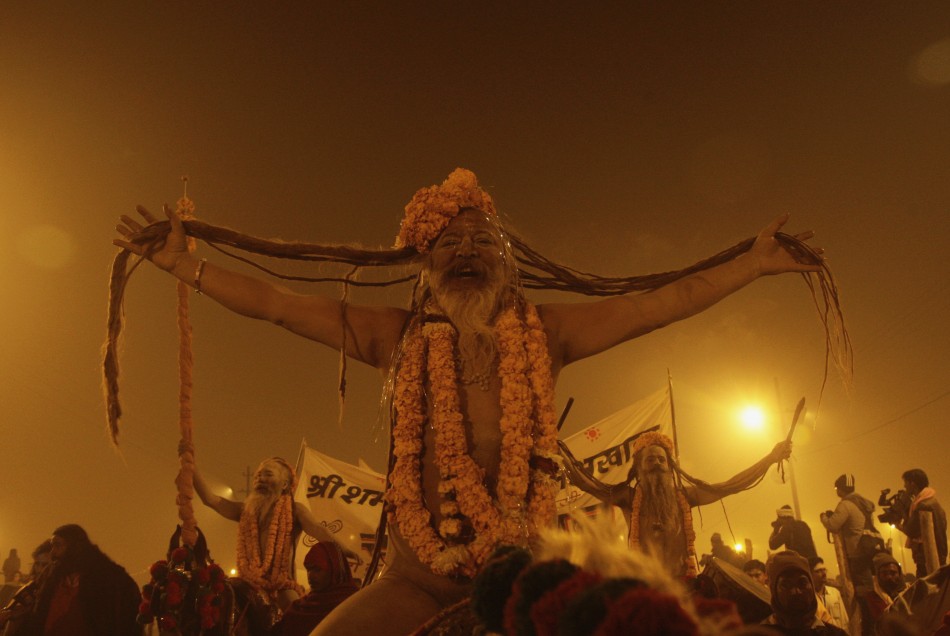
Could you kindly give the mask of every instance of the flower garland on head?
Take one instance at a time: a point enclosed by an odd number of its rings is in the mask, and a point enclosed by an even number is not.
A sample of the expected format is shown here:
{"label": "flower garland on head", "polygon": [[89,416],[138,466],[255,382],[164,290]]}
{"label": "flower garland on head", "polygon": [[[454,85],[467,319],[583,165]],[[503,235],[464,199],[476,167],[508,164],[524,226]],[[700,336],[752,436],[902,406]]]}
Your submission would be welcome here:
{"label": "flower garland on head", "polygon": [[[513,307],[503,311],[494,325],[499,348],[499,363],[502,447],[495,497],[486,488],[484,471],[470,455],[460,403],[454,327],[441,317],[423,317],[406,335],[394,393],[393,466],[387,498],[392,507],[390,516],[419,559],[439,575],[473,576],[499,543],[525,544],[554,519],[557,427],[553,402],[553,383],[545,336],[534,306],[526,307],[527,321],[522,321]],[[439,470],[442,520],[437,531],[432,526],[432,517],[423,500],[421,462],[426,409],[424,382],[429,379],[432,426],[436,435],[436,463]]]}
{"label": "flower garland on head", "polygon": [[442,184],[423,188],[417,191],[405,208],[405,212],[396,241],[396,248],[412,247],[420,254],[427,253],[432,243],[460,211],[467,208],[476,208],[492,217],[498,216],[491,196],[478,185],[476,176],[472,171],[457,167]]}
{"label": "flower garland on head", "polygon": [[[682,488],[676,487],[676,494],[683,520],[687,557],[687,577],[694,577],[698,575],[695,545],[696,534],[694,529],[690,505]],[[651,431],[638,436],[630,450],[633,457],[650,446],[662,446],[671,457],[675,454],[673,442],[669,437],[657,431]],[[629,544],[630,548],[636,550],[642,550],[640,539],[640,518],[643,496],[643,489],[637,486],[634,491],[630,521]]]}
{"label": "flower garland on head", "polygon": [[290,562],[290,555],[292,550],[293,516],[293,498],[286,493],[279,496],[275,503],[271,520],[268,526],[264,554],[261,554],[258,520],[248,506],[244,506],[240,517],[237,547],[237,564],[240,577],[259,589],[273,596],[281,590],[293,589],[303,596],[305,590],[294,580]]}

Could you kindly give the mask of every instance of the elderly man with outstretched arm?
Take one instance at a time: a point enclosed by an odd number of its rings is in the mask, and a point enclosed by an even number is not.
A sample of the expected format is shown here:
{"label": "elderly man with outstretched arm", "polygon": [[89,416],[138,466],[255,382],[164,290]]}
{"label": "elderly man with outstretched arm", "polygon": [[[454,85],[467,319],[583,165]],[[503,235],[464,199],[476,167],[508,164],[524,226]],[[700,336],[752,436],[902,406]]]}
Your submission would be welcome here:
{"label": "elderly man with outstretched arm", "polygon": [[215,494],[195,466],[193,479],[195,490],[202,502],[222,516],[239,524],[237,555],[239,576],[272,603],[285,610],[304,593],[304,588],[296,582],[293,562],[294,550],[301,530],[321,542],[335,543],[334,537],[313,515],[309,508],[293,499],[294,473],[292,468],[283,458],[273,457],[263,461],[253,475],[253,489],[243,501],[235,501]]}
{"label": "elderly man with outstretched arm", "polygon": [[673,439],[654,430],[636,437],[631,448],[633,463],[625,483],[605,484],[594,477],[563,445],[567,475],[574,485],[605,503],[619,507],[627,521],[630,548],[653,555],[673,577],[697,576],[698,568],[691,508],[712,503],[752,487],[759,483],[770,467],[790,457],[793,443],[787,440],[777,443],[769,454],[724,482],[711,484],[684,473],[675,462]]}
{"label": "elderly man with outstretched arm", "polygon": [[[479,187],[472,173],[459,169],[441,185],[420,190],[407,207],[397,244],[416,249],[422,269],[419,300],[412,309],[342,305],[340,299],[294,293],[277,285],[200,261],[188,253],[182,222],[166,208],[172,231],[159,245],[136,242],[143,225],[124,215],[115,244],[142,256],[236,313],[272,323],[327,346],[393,376],[393,465],[388,477],[387,507],[390,523],[389,566],[379,579],[345,602],[318,627],[315,634],[405,634],[469,592],[471,578],[496,546],[505,543],[532,543],[539,529],[553,523],[558,453],[553,386],[562,367],[700,312],[764,275],[818,271],[821,263],[801,263],[774,238],[789,218],[785,214],[763,228],[749,252],[646,293],[617,296],[595,302],[533,305],[525,299],[508,238],[489,195]],[[158,220],[140,207],[145,223]],[[795,238],[806,241],[813,233],[805,232]]]}

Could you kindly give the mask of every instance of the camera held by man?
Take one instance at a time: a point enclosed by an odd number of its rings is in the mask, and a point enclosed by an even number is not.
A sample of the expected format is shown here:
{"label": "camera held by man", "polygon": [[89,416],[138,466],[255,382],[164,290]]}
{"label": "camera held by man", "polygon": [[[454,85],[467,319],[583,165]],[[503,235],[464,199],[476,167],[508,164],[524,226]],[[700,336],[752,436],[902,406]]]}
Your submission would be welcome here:
{"label": "camera held by man", "polygon": [[890,495],[892,489],[886,488],[882,490],[877,503],[882,508],[883,512],[876,517],[880,522],[900,527],[906,520],[909,513],[911,501],[911,497],[906,490],[902,489],[893,495]]}

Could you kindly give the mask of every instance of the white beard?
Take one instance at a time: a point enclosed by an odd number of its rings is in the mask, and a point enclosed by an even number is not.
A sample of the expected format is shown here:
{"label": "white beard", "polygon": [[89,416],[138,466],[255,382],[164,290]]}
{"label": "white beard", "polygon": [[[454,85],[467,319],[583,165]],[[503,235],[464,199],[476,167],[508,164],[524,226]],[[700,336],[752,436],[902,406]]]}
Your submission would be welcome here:
{"label": "white beard", "polygon": [[457,346],[462,365],[462,380],[470,382],[478,378],[486,378],[490,376],[497,352],[497,346],[492,322],[501,305],[503,285],[502,276],[490,274],[486,285],[480,288],[457,291],[445,288],[442,275],[433,275],[430,288],[434,299],[458,332]]}
{"label": "white beard", "polygon": [[271,492],[265,493],[261,493],[255,490],[250,493],[244,500],[245,509],[251,514],[256,521],[259,528],[263,527],[273,509],[276,502],[280,498],[280,493],[275,493]]}

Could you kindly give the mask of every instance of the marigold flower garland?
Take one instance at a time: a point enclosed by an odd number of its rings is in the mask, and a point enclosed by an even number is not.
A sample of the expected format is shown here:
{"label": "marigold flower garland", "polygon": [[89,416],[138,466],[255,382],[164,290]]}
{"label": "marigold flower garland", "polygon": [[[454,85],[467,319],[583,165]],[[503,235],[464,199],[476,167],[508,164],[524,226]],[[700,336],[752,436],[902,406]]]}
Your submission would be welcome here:
{"label": "marigold flower garland", "polygon": [[271,596],[284,589],[294,589],[302,595],[305,591],[294,579],[290,570],[290,551],[292,547],[293,517],[293,501],[290,495],[285,494],[280,496],[275,504],[271,521],[268,528],[264,554],[261,554],[259,529],[257,516],[245,505],[240,520],[237,547],[237,564],[240,577]]}
{"label": "marigold flower garland", "polygon": [[[499,351],[499,361],[502,449],[495,498],[487,490],[484,471],[470,455],[460,405],[454,327],[442,318],[426,317],[407,334],[394,393],[395,419],[393,437],[395,460],[387,497],[393,508],[390,515],[417,556],[437,574],[472,576],[499,543],[525,544],[535,535],[537,528],[553,523],[557,448],[557,434],[550,363],[544,331],[534,306],[525,307],[526,320],[522,320],[514,307],[504,310],[496,322],[495,330]],[[439,469],[442,519],[437,532],[431,525],[431,516],[422,499],[421,455],[426,413],[424,382],[429,379],[432,425],[436,435],[436,462]]]}
{"label": "marigold flower garland", "polygon": [[[687,546],[687,577],[694,577],[698,574],[695,548],[695,532],[692,519],[691,507],[682,488],[676,488],[677,498],[683,518]],[[657,431],[652,431],[641,434],[637,437],[630,454],[634,457],[649,446],[659,446],[665,449],[669,457],[674,457],[675,449],[673,441],[670,437]],[[643,493],[640,487],[634,489],[628,543],[631,548],[640,550],[640,515]]]}
{"label": "marigold flower garland", "polygon": [[396,241],[396,247],[411,247],[421,254],[427,253],[432,243],[462,208],[476,208],[493,217],[497,214],[492,198],[486,191],[479,187],[474,172],[458,167],[446,179],[442,184],[419,189],[405,207],[405,212]]}

